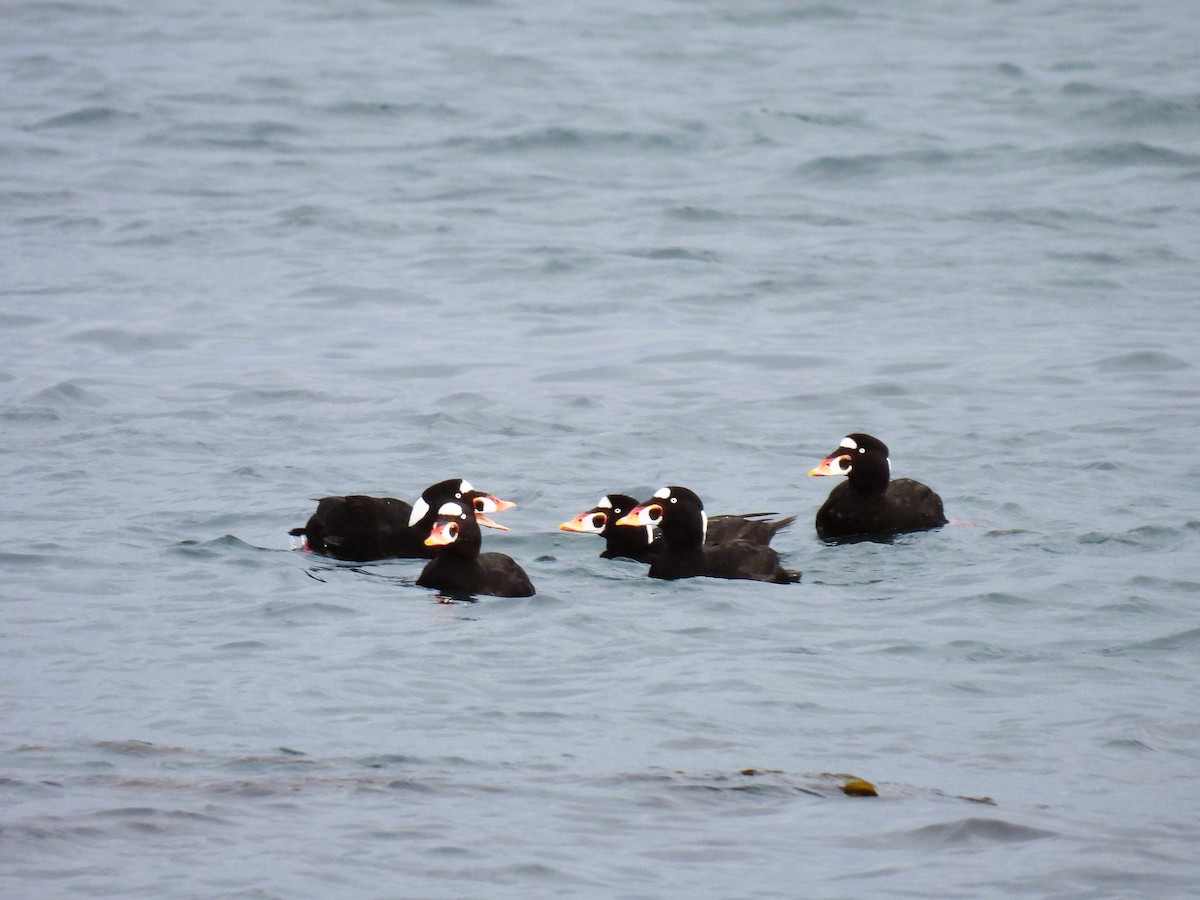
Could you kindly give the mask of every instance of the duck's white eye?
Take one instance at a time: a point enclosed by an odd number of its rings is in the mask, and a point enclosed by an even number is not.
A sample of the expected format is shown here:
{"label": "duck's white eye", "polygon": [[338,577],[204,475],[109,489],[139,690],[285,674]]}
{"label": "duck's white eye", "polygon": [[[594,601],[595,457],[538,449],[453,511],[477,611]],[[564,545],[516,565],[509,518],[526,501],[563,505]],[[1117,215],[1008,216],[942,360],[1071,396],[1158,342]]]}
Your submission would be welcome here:
{"label": "duck's white eye", "polygon": [[857,451],[861,454],[863,454],[866,452],[866,448],[859,447]]}
{"label": "duck's white eye", "polygon": [[671,492],[669,486],[661,488],[653,494],[654,498],[662,499],[666,499],[671,496]]}
{"label": "duck's white eye", "polygon": [[419,498],[413,505],[408,524],[410,527],[416,525],[420,520],[426,516],[429,511],[428,503],[423,498]]}
{"label": "duck's white eye", "polygon": [[856,441],[852,438],[847,436],[843,439],[839,445],[840,448],[855,450],[860,449]]}
{"label": "duck's white eye", "polygon": [[462,508],[457,502],[452,501],[443,504],[438,511],[438,516],[446,516],[463,517]]}
{"label": "duck's white eye", "polygon": [[677,503],[677,498],[671,496],[670,501],[672,504]]}

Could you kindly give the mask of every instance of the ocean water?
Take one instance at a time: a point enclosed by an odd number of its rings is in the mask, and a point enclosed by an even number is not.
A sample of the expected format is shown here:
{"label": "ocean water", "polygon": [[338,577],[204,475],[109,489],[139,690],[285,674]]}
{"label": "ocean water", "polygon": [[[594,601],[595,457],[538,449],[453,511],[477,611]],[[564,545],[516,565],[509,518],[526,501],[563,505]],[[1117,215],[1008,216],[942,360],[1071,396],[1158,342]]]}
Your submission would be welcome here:
{"label": "ocean water", "polygon": [[[147,3],[18,1],[6,5],[0,40],[0,476],[4,480],[0,585],[0,889],[8,897],[1186,897],[1196,892],[1200,832],[1200,422],[1200,95],[1194,73],[1200,21],[1186,2],[593,2],[552,5],[521,0]],[[291,549],[287,533],[331,492],[415,497],[428,483],[459,476],[520,504],[485,544],[519,559],[539,590],[534,598],[447,604],[415,585],[420,561],[341,565]],[[801,584],[649,580],[637,564],[599,560],[600,541],[555,529],[609,490],[645,496],[665,482],[692,486],[714,513],[774,510],[800,519],[774,543]],[[870,431],[890,444],[894,471],[938,489],[953,524],[886,543],[825,546],[811,522],[831,483],[804,474],[849,431]],[[877,798],[843,793],[851,775],[874,784]]]}

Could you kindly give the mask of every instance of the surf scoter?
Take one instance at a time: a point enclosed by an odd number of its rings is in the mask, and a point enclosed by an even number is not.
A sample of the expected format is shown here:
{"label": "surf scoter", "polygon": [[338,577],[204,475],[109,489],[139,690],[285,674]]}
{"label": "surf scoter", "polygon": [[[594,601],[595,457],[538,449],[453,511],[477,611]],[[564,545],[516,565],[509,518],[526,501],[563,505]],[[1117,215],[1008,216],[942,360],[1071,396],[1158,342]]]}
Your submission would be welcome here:
{"label": "surf scoter", "polygon": [[535,595],[534,587],[521,567],[507,555],[494,552],[481,553],[481,534],[478,522],[470,507],[460,500],[450,500],[439,507],[424,543],[434,550],[434,557],[424,568],[417,581],[418,586],[436,589],[447,594],[468,595],[478,594],[505,597],[525,597]]}
{"label": "surf scoter", "polygon": [[[656,542],[655,525],[619,525],[617,520],[638,505],[636,500],[628,495],[610,493],[601,499],[594,507],[559,525],[560,530],[578,533],[599,534],[605,538],[606,546],[600,558],[627,558],[648,564],[661,546]],[[795,516],[773,521],[766,519],[776,513],[753,513],[742,515],[722,515],[709,518],[705,542],[709,544],[722,543],[742,539],[767,546],[777,533],[794,522]]]}
{"label": "surf scoter", "polygon": [[508,530],[490,519],[488,515],[513,508],[516,504],[475,489],[463,479],[448,479],[426,488],[414,506],[397,498],[356,495],[326,497],[319,500],[317,509],[304,527],[292,529],[288,534],[303,537],[305,548],[319,554],[343,560],[361,562],[391,558],[431,558],[435,553],[424,543],[439,507],[451,499],[465,499],[473,505],[480,524],[502,530]]}
{"label": "surf scoter", "polygon": [[908,478],[891,480],[888,448],[878,439],[866,434],[854,433],[845,437],[834,452],[808,473],[812,476],[847,475],[847,480],[833,489],[817,513],[815,523],[818,537],[828,540],[875,537],[936,528],[947,523],[941,498],[926,485]]}
{"label": "surf scoter", "polygon": [[617,521],[617,525],[658,526],[662,546],[650,561],[650,577],[670,580],[698,576],[786,583],[798,581],[801,573],[787,570],[781,566],[778,554],[769,547],[743,539],[713,544],[705,544],[708,522],[701,499],[691,490],[678,486],[666,486],[656,492],[651,501],[636,507]]}

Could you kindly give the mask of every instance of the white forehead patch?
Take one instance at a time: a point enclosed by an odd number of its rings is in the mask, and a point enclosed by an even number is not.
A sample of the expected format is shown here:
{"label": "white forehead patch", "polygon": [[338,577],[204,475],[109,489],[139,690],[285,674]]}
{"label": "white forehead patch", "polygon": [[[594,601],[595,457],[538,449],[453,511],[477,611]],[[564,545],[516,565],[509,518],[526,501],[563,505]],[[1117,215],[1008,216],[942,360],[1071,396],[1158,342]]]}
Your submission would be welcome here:
{"label": "white forehead patch", "polygon": [[598,508],[605,508],[609,509],[613,508],[613,504],[608,496],[605,496],[600,499],[600,501],[596,504]]}
{"label": "white forehead patch", "polygon": [[855,450],[859,448],[855,440],[850,437],[845,437],[839,444],[840,448]]}
{"label": "white forehead patch", "polygon": [[670,487],[663,487],[654,493],[652,497],[659,499],[668,499],[671,495]]}
{"label": "white forehead patch", "polygon": [[424,498],[418,498],[412,509],[408,523],[410,527],[415,525],[429,512],[429,507]]}
{"label": "white forehead patch", "polygon": [[473,486],[466,480],[461,480],[459,487],[459,491],[462,493],[466,493],[473,492],[474,490]]}
{"label": "white forehead patch", "polygon": [[459,503],[451,501],[444,504],[438,511],[438,516],[456,516],[461,518],[465,518],[465,514],[462,507]]}

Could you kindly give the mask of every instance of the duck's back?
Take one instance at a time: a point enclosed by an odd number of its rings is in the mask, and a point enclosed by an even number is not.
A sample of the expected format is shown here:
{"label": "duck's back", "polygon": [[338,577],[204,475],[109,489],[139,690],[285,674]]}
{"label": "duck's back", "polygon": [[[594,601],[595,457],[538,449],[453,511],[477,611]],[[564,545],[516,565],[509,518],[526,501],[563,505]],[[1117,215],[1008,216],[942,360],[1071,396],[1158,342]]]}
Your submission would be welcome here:
{"label": "duck's back", "polygon": [[818,536],[823,539],[855,537],[883,536],[940,527],[947,523],[941,498],[930,487],[912,479],[893,479],[882,494],[871,494],[858,491],[848,481],[836,486],[816,515],[816,528]]}
{"label": "duck's back", "polygon": [[412,506],[404,500],[356,495],[324,497],[302,531],[298,528],[294,533],[303,532],[312,551],[344,560],[363,561],[413,555],[427,556],[425,549],[412,539],[407,526]]}
{"label": "duck's back", "polygon": [[510,557],[502,553],[488,552],[471,559],[451,554],[442,554],[432,560],[422,572],[417,581],[419,586],[435,589],[449,593],[509,597],[534,596],[535,590],[525,571]]}
{"label": "duck's back", "polygon": [[794,516],[772,521],[768,518],[775,513],[755,513],[744,515],[722,515],[710,517],[705,541],[709,544],[718,544],[738,540],[744,540],[763,545],[769,545],[776,534],[791,525],[795,520]]}
{"label": "duck's back", "polygon": [[777,552],[764,545],[745,540],[737,540],[705,547],[706,566],[705,574],[713,577],[762,581],[776,583],[791,583],[799,580],[801,574],[784,569]]}
{"label": "duck's back", "polygon": [[480,553],[478,561],[482,574],[483,583],[486,588],[483,592],[496,596],[517,597],[534,596],[535,590],[527,574],[517,562],[507,555],[495,552]]}
{"label": "duck's back", "polygon": [[682,552],[668,552],[666,547],[651,564],[649,572],[651,577],[670,580],[699,576],[780,583],[791,583],[799,580],[800,574],[783,568],[777,553],[768,547],[745,540],[734,540]]}

